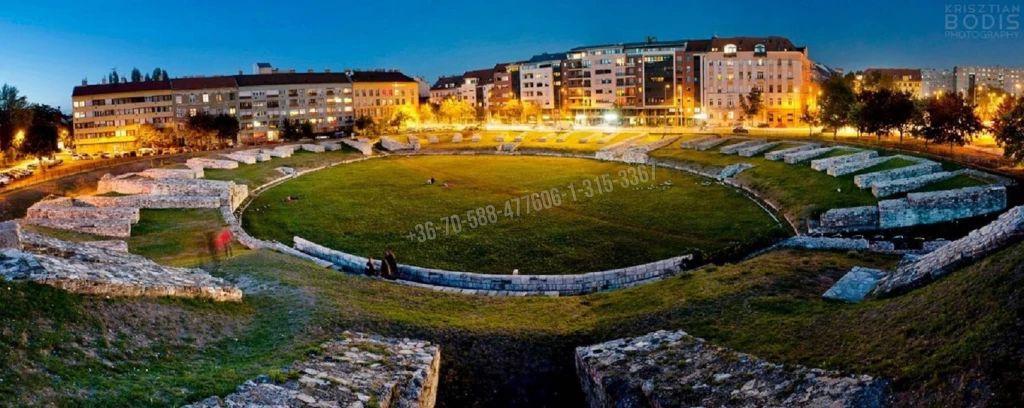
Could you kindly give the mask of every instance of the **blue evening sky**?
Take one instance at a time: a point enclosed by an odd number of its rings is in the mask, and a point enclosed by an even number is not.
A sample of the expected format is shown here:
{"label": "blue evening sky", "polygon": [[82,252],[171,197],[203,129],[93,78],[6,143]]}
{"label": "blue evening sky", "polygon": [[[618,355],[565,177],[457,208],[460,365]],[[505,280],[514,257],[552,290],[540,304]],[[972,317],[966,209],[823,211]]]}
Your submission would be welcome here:
{"label": "blue evening sky", "polygon": [[[664,40],[717,36],[787,36],[799,45],[809,46],[811,59],[850,70],[872,67],[949,67],[970,64],[996,64],[1024,68],[1024,40],[1019,27],[1013,39],[952,39],[945,37],[946,4],[968,4],[940,0],[782,1],[746,0],[685,1],[544,0],[490,1],[381,0],[371,1],[304,0],[291,2],[254,0],[241,2],[212,0],[132,1],[49,0],[45,1],[4,1],[0,5],[0,82],[15,85],[33,101],[69,108],[72,88],[84,78],[95,84],[113,68],[126,74],[135,66],[147,73],[159,65],[173,76],[249,73],[254,62],[267,62],[284,69],[398,68],[408,74],[435,80],[437,76],[493,66],[497,62],[520,60],[542,52],[556,52],[582,45],[643,40],[649,34]],[[985,1],[977,3],[1017,6],[1018,11],[1024,1]]]}

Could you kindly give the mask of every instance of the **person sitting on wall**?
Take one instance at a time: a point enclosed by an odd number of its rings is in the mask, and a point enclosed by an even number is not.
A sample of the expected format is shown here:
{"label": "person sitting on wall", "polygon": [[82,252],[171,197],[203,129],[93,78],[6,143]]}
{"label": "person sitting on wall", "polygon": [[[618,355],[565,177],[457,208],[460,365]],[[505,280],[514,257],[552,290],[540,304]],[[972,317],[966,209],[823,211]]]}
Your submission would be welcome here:
{"label": "person sitting on wall", "polygon": [[382,270],[383,268],[383,264],[387,264],[387,268],[389,272],[388,276],[384,278],[393,280],[397,278],[398,268],[396,257],[390,249],[387,249],[384,261],[382,264]]}
{"label": "person sitting on wall", "polygon": [[374,263],[372,258],[368,258],[368,262],[366,264],[366,268],[365,272],[366,276],[371,277],[375,276],[377,274]]}

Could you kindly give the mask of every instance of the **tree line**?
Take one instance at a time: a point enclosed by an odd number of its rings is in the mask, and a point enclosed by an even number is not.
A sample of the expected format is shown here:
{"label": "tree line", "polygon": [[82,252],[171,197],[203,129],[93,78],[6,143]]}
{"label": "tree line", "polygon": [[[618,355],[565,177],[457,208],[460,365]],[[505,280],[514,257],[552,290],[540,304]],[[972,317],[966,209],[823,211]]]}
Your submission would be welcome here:
{"label": "tree line", "polygon": [[59,109],[45,104],[32,103],[13,86],[5,84],[0,87],[0,151],[3,155],[3,162],[7,164],[19,157],[29,156],[39,159],[57,152],[62,136],[69,144],[72,134],[71,117],[62,113]]}
{"label": "tree line", "polygon": [[133,68],[129,75],[120,75],[115,67],[114,69],[103,78],[102,83],[116,84],[118,83],[160,81],[170,80],[167,71],[157,67],[150,73],[148,72],[144,74],[137,68]]}
{"label": "tree line", "polygon": [[991,132],[1008,157],[1012,157],[1019,161],[1024,158],[1024,132],[1021,127],[1024,116],[1024,98],[1011,96],[1000,90],[978,91],[977,103],[968,100],[962,93],[941,94],[917,100],[911,94],[895,90],[892,79],[876,73],[863,79],[860,89],[856,90],[854,74],[835,75],[823,82],[817,110],[813,111],[805,107],[801,120],[812,127],[821,126],[835,138],[840,128],[851,127],[860,135],[874,135],[879,138],[898,133],[901,144],[905,135],[920,139],[927,144],[948,145],[950,149],[967,144],[984,131]]}

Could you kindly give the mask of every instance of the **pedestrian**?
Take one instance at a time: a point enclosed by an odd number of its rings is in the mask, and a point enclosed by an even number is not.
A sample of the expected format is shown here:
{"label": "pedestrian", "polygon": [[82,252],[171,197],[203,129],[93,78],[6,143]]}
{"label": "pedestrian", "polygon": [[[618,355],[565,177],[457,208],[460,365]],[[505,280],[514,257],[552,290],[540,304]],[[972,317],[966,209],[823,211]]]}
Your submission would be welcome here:
{"label": "pedestrian", "polygon": [[225,228],[217,235],[216,240],[215,238],[218,253],[222,250],[224,251],[226,257],[230,257],[233,256],[232,249],[232,241],[233,237],[229,229]]}
{"label": "pedestrian", "polygon": [[389,248],[386,252],[385,258],[383,264],[387,264],[387,267],[389,271],[389,275],[384,278],[392,279],[392,280],[397,278],[398,270],[398,266],[395,255],[393,253]]}
{"label": "pedestrian", "polygon": [[366,264],[366,268],[365,272],[366,276],[371,277],[375,276],[376,275],[376,271],[374,263],[372,258],[368,258],[368,262]]}

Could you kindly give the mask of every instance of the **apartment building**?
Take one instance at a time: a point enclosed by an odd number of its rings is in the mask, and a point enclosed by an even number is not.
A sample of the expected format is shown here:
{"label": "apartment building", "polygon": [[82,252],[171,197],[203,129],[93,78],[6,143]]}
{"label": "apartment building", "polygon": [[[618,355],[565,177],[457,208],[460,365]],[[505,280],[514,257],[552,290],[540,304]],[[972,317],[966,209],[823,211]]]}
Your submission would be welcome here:
{"label": "apartment building", "polygon": [[391,120],[394,115],[403,108],[416,112],[419,104],[419,83],[414,79],[396,70],[376,70],[374,71],[347,71],[348,76],[352,79],[353,92],[351,96],[342,96],[342,102],[346,101],[351,104],[357,118],[365,116],[372,118],[376,122],[383,122]]}
{"label": "apartment building", "polygon": [[339,131],[354,124],[354,116],[352,99],[353,87],[351,80],[345,73],[315,72],[299,73],[288,73],[238,75],[234,77],[238,87],[238,117],[241,129],[240,138],[243,142],[270,141],[280,139],[280,123],[286,118],[294,121],[311,123],[316,133],[323,133]]}
{"label": "apartment building", "polygon": [[747,96],[753,87],[761,88],[764,107],[758,117],[747,119],[779,127],[797,125],[805,106],[812,105],[814,92],[811,79],[811,62],[808,58],[808,48],[794,46],[790,40],[782,37],[735,37],[731,38],[712,38],[710,47],[705,54],[705,68],[702,72],[702,98],[709,122],[716,125],[728,126],[739,123],[744,116],[739,101],[741,96]]}
{"label": "apartment building", "polygon": [[945,94],[949,94],[956,91],[956,77],[953,70],[945,69],[921,69],[921,96],[925,98]]}
{"label": "apartment building", "polygon": [[493,68],[479,70],[467,71],[462,76],[463,83],[459,86],[459,99],[467,102],[477,110],[478,117],[483,118],[487,103],[488,90],[494,85],[491,81],[493,77]]}
{"label": "apartment building", "polygon": [[[566,61],[562,66],[566,105],[571,111],[577,123],[584,124],[597,124],[604,120],[602,115],[617,104],[617,98],[620,105],[629,103],[629,98],[635,97],[629,89],[635,87],[631,66],[627,70],[623,44],[605,45],[572,48],[567,54]],[[617,95],[617,89],[622,89],[621,95]],[[623,79],[617,86],[617,78]]]}
{"label": "apartment building", "polygon": [[444,100],[450,97],[459,98],[461,87],[464,81],[461,75],[455,76],[442,76],[431,86],[429,91],[430,103],[435,104],[439,104]]}
{"label": "apartment building", "polygon": [[859,84],[871,75],[881,75],[890,78],[893,84],[893,90],[910,94],[916,99],[921,98],[923,94],[922,87],[922,70],[918,69],[902,68],[869,68],[855,78]]}
{"label": "apartment building", "polygon": [[652,41],[624,44],[626,58],[625,63],[624,78],[616,78],[617,94],[616,104],[621,105],[625,123],[648,125],[663,125],[680,123],[683,119],[681,102],[684,86],[677,76],[677,65],[684,65],[680,53],[685,53],[687,41]]}
{"label": "apartment building", "polygon": [[114,153],[135,150],[139,126],[143,124],[152,124],[158,127],[169,126],[174,122],[172,87],[170,81],[148,81],[138,82],[90,85],[84,83],[74,88],[72,95],[73,121],[75,132],[76,152],[93,154],[104,152]]}
{"label": "apartment building", "polygon": [[520,82],[519,97],[524,104],[529,103],[537,106],[542,115],[550,117],[560,114],[561,107],[562,77],[562,64],[566,57],[566,53],[544,54],[534,56],[520,66],[519,72]]}
{"label": "apartment building", "polygon": [[674,123],[680,123],[684,125],[694,125],[697,121],[705,120],[707,115],[703,110],[702,73],[705,66],[704,61],[706,52],[710,49],[711,40],[688,40],[684,49],[677,49],[675,53],[676,62],[675,66],[676,72],[675,78],[676,90],[676,103],[681,114],[681,123],[678,118]]}
{"label": "apartment building", "polygon": [[1024,95],[1024,68],[1009,68],[997,66],[956,66],[954,71],[956,91],[963,94],[971,101],[975,101],[977,92],[989,89],[999,89],[1011,95],[1017,96]]}
{"label": "apartment building", "polygon": [[215,115],[224,114],[235,116],[238,108],[237,91],[237,85],[234,76],[217,76],[213,77],[191,77],[171,79],[172,94],[174,99],[174,116],[179,128],[183,128],[188,118],[199,113],[205,113]]}
{"label": "apartment building", "polygon": [[492,75],[485,85],[490,85],[486,90],[486,105],[487,113],[492,116],[500,115],[505,106],[511,101],[518,98],[518,90],[520,83],[519,69],[520,63],[499,63],[493,69]]}

